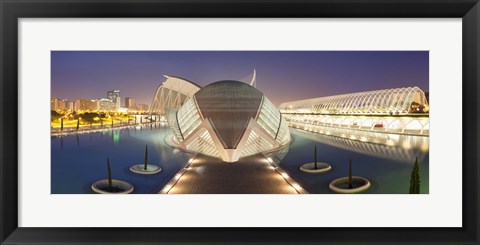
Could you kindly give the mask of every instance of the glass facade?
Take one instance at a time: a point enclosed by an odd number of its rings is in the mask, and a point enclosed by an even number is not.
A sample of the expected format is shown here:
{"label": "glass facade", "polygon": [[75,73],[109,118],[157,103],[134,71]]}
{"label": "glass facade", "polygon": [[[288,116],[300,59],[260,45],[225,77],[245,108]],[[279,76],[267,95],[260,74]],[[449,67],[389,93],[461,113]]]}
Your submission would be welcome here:
{"label": "glass facade", "polygon": [[198,136],[200,137],[195,137],[191,142],[190,140],[186,146],[186,147],[189,151],[198,152],[202,153],[203,154],[211,156],[218,157],[220,156],[218,150],[217,150],[213,141],[210,134],[209,134],[207,130],[203,130],[205,131]]}
{"label": "glass facade", "polygon": [[264,96],[262,105],[257,121],[270,135],[271,137],[275,138],[279,129],[281,115],[277,108],[265,97]]}
{"label": "glass facade", "polygon": [[177,114],[178,125],[179,125],[182,135],[184,139],[188,137],[192,132],[195,129],[199,126],[202,122],[201,118],[195,103],[193,99],[188,99],[185,103],[179,110]]}
{"label": "glass facade", "polygon": [[253,129],[255,130],[252,130],[248,138],[246,145],[241,154],[242,157],[256,154],[257,153],[273,149],[274,146],[265,139],[255,132],[257,130]]}
{"label": "glass facade", "polygon": [[166,111],[166,116],[169,124],[172,130],[174,135],[178,141],[182,141],[183,139],[183,137],[180,130],[177,119],[177,109],[168,108]]}

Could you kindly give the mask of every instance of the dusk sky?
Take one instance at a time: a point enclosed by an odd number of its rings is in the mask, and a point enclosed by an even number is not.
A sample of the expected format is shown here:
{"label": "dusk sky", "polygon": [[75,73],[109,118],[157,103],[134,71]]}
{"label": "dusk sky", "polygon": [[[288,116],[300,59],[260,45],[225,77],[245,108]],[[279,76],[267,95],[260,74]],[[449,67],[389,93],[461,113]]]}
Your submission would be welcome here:
{"label": "dusk sky", "polygon": [[184,78],[202,86],[221,80],[239,80],[250,81],[253,69],[257,70],[257,88],[262,92],[277,106],[283,102],[348,93],[399,87],[417,86],[425,92],[429,92],[429,51],[51,51],[51,96],[72,101],[79,99],[94,99],[105,98],[107,91],[119,88],[123,107],[125,97],[135,98],[136,102],[150,105],[156,89],[165,79],[162,75],[172,75]]}

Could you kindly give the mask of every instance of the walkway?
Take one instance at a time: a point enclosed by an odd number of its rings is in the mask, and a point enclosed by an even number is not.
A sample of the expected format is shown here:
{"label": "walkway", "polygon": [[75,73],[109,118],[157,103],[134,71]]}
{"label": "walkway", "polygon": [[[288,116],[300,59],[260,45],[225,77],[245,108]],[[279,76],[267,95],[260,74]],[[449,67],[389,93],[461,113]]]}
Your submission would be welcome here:
{"label": "walkway", "polygon": [[171,194],[297,194],[297,192],[267,161],[263,155],[259,154],[241,159],[237,162],[233,163],[226,163],[220,159],[198,154],[190,167],[181,177],[168,193]]}

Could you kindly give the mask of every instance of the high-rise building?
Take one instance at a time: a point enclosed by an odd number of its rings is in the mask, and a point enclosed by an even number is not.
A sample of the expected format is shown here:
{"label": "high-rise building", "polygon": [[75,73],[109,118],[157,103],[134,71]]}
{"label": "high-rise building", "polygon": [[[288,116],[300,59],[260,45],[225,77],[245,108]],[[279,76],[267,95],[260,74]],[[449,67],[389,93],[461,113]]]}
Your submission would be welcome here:
{"label": "high-rise building", "polygon": [[97,100],[91,100],[77,99],[75,103],[75,111],[98,111],[99,109],[99,101]]}
{"label": "high-rise building", "polygon": [[136,104],[135,99],[128,97],[126,97],[125,100],[125,108],[133,110],[136,110]]}
{"label": "high-rise building", "polygon": [[116,106],[116,107],[117,112],[120,108],[120,102],[121,104],[120,95],[120,90],[112,90],[107,92],[107,98],[113,102],[114,102]]}
{"label": "high-rise building", "polygon": [[65,106],[64,110],[71,112],[74,110],[74,102],[70,101],[65,101]]}
{"label": "high-rise building", "polygon": [[117,111],[116,107],[116,103],[112,102],[110,99],[104,98],[102,98],[98,100],[98,105],[99,103],[98,110],[101,111]]}
{"label": "high-rise building", "polygon": [[51,99],[51,110],[58,111],[73,111],[73,102],[66,100],[67,99],[61,100],[57,98],[53,97]]}
{"label": "high-rise building", "polygon": [[57,111],[58,109],[58,103],[59,99],[54,97],[51,97],[51,110],[53,111]]}
{"label": "high-rise building", "polygon": [[144,112],[148,111],[149,107],[148,105],[144,104],[139,104],[140,105],[137,105],[136,109],[138,109],[136,110],[140,112]]}

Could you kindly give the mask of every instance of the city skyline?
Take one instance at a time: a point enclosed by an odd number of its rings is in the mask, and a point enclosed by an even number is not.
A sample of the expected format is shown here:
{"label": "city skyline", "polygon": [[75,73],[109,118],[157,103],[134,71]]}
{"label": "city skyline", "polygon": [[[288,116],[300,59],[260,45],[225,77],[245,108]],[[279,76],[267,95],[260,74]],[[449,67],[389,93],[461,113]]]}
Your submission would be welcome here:
{"label": "city skyline", "polygon": [[121,102],[127,97],[134,98],[138,104],[150,105],[156,89],[165,79],[162,75],[175,75],[189,80],[203,86],[219,80],[250,80],[254,68],[257,70],[257,87],[269,97],[276,106],[283,102],[325,96],[397,87],[410,87],[417,86],[427,92],[429,91],[428,66],[428,51],[282,51],[112,51],[52,51],[51,97],[74,101],[78,99],[94,99],[105,98],[107,91],[120,90]]}

